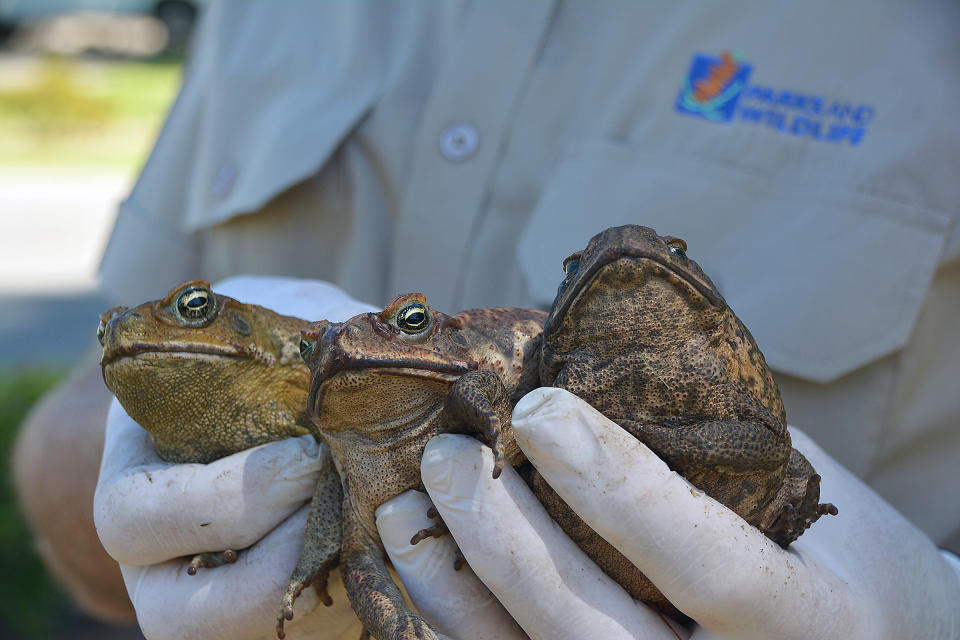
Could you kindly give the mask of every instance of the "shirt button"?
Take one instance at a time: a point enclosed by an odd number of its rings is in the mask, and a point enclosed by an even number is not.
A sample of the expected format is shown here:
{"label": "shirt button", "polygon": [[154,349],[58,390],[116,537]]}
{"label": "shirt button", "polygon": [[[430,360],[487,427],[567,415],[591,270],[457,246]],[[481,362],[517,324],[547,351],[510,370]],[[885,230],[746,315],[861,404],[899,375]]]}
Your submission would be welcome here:
{"label": "shirt button", "polygon": [[440,140],[440,150],[444,158],[451,162],[462,162],[467,160],[475,154],[479,146],[479,133],[476,127],[468,123],[454,123],[447,126],[442,132]]}

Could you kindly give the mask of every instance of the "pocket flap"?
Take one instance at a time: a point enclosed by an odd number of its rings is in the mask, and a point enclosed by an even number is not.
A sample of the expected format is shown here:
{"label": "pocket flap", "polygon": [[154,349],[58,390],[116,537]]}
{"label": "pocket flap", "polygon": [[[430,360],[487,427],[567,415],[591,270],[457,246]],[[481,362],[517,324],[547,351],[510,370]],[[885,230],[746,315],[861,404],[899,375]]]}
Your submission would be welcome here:
{"label": "pocket flap", "polygon": [[[194,231],[220,223],[236,215],[257,210],[282,191],[314,174],[323,167],[337,148],[370,110],[379,90],[372,78],[368,86],[360,86],[358,91],[327,95],[313,83],[305,80],[298,86],[288,86],[283,94],[271,96],[260,111],[232,117],[232,122],[205,125],[205,138],[197,143],[195,171],[185,219],[185,230]],[[243,96],[235,95],[224,98],[241,100]],[[209,120],[217,118],[216,114],[206,114]]]}
{"label": "pocket flap", "polygon": [[531,293],[539,303],[551,304],[562,276],[561,259],[585,246],[590,237],[606,227],[623,224],[641,224],[688,241],[688,255],[700,264],[753,335],[773,369],[814,381],[825,383],[899,348],[907,341],[934,272],[950,221],[946,214],[853,191],[802,176],[769,177],[696,159],[641,152],[607,143],[581,150],[559,164],[518,242],[518,260]]}

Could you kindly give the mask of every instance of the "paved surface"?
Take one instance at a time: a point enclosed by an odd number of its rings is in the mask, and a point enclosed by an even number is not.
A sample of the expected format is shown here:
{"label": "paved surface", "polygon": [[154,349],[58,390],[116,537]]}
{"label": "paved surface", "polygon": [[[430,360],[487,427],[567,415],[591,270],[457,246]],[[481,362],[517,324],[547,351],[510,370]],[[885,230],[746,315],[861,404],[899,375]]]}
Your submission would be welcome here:
{"label": "paved surface", "polygon": [[42,364],[69,364],[86,348],[93,344],[98,315],[107,307],[106,301],[96,294],[98,263],[114,220],[117,205],[128,189],[128,177],[119,170],[79,170],[0,167],[0,367],[6,368]]}
{"label": "paved surface", "polygon": [[114,220],[117,206],[128,190],[129,178],[123,170],[113,169],[86,170],[82,169],[0,167],[0,295],[39,293],[72,293],[95,290],[97,266]]}

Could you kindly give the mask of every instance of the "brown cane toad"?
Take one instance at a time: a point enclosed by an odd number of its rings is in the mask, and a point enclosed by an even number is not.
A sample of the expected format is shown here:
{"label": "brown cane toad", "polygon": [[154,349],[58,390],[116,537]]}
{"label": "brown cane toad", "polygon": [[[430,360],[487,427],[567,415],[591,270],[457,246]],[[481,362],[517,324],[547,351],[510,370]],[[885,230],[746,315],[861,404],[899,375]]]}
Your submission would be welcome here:
{"label": "brown cane toad", "polygon": [[[266,442],[316,432],[306,410],[310,372],[299,355],[300,331],[309,322],[212,292],[206,281],[192,281],[176,286],[165,298],[128,309],[120,306],[101,315],[98,337],[104,349],[101,362],[104,380],[129,415],[149,432],[160,457],[170,462],[206,463]],[[304,551],[283,596],[279,627],[285,614],[292,616],[292,604],[303,588],[313,582],[325,603],[331,602],[324,590],[328,573],[336,565],[340,550],[342,489],[327,447],[321,443],[325,462],[307,521]],[[199,554],[191,562],[187,572],[195,574],[197,567],[211,567],[236,560],[235,551]]]}
{"label": "brown cane toad", "polygon": [[[421,294],[412,294],[398,298],[379,313],[361,314],[341,324],[320,325],[304,331],[304,350],[312,369],[309,405],[316,423],[333,454],[341,474],[344,489],[341,573],[352,605],[368,631],[380,639],[407,640],[443,637],[406,606],[384,563],[384,550],[375,525],[375,509],[406,490],[421,487],[420,462],[428,439],[439,433],[459,430],[445,419],[444,406],[450,389],[465,373],[481,370],[493,371],[512,388],[519,387],[523,372],[536,372],[532,359],[545,314],[539,311],[501,308],[473,310],[450,316],[431,310]],[[493,432],[476,434],[495,446],[499,460],[516,464],[523,458],[508,431],[494,443]],[[505,398],[504,408],[510,412],[514,398]],[[509,426],[509,415],[499,417]]]}
{"label": "brown cane toad", "polygon": [[[686,244],[678,238],[657,235],[652,229],[633,225],[607,229],[590,240],[587,248],[564,261],[565,274],[543,330],[539,353],[539,384],[564,388],[579,396],[647,445],[675,470],[785,548],[822,515],[838,513],[832,504],[818,504],[820,478],[801,453],[792,448],[779,390],[753,338],[697,264],[686,256]],[[580,547],[635,597],[675,616],[678,612],[640,571],[581,521],[534,470],[529,482],[552,516]],[[470,388],[471,398],[500,399],[502,384],[491,376],[471,374],[460,381],[462,388]],[[475,429],[497,427],[481,420]],[[474,402],[451,397],[452,404]]]}
{"label": "brown cane toad", "polygon": [[792,448],[779,388],[750,332],[735,315],[707,275],[686,254],[686,243],[677,238],[657,235],[651,228],[631,225],[608,229],[592,238],[586,249],[563,262],[566,274],[543,330],[539,379],[542,385],[564,388],[582,398],[645,443],[678,472],[785,547],[821,516],[836,511],[834,505],[818,505],[820,478],[800,452]]}

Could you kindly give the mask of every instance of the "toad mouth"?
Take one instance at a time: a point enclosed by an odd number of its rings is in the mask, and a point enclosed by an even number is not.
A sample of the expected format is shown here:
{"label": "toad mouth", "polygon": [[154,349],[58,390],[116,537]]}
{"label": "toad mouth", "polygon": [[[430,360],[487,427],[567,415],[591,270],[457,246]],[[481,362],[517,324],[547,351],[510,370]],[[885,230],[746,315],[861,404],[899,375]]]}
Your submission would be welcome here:
{"label": "toad mouth", "polygon": [[446,363],[420,359],[396,359],[386,358],[382,359],[354,358],[342,356],[325,363],[316,377],[318,386],[342,373],[349,372],[381,370],[388,373],[412,377],[441,378],[455,379],[477,368],[475,363],[456,360]]}
{"label": "toad mouth", "polygon": [[687,271],[678,269],[658,254],[642,249],[630,247],[611,251],[607,251],[590,265],[577,285],[576,293],[566,298],[558,309],[551,313],[544,327],[543,335],[546,337],[553,334],[560,325],[553,320],[565,318],[571,306],[578,301],[583,293],[587,291],[600,274],[604,268],[623,258],[627,258],[650,262],[663,269],[672,275],[680,279],[690,286],[713,306],[719,308],[725,306],[724,300],[708,286]]}
{"label": "toad mouth", "polygon": [[342,355],[324,362],[319,372],[312,378],[310,394],[310,405],[314,406],[317,398],[322,397],[328,383],[338,376],[344,373],[364,371],[372,372],[381,372],[386,375],[422,378],[453,383],[461,376],[477,368],[476,363],[454,360],[447,363],[415,358],[405,359],[396,359],[386,358],[382,359],[356,358]]}
{"label": "toad mouth", "polygon": [[188,349],[186,345],[172,344],[157,344],[133,343],[112,348],[104,351],[101,361],[101,366],[104,367],[123,359],[139,356],[149,356],[160,357],[164,355],[188,357],[200,355],[216,356],[231,358],[242,358],[252,355],[248,349],[235,345],[191,345]]}

